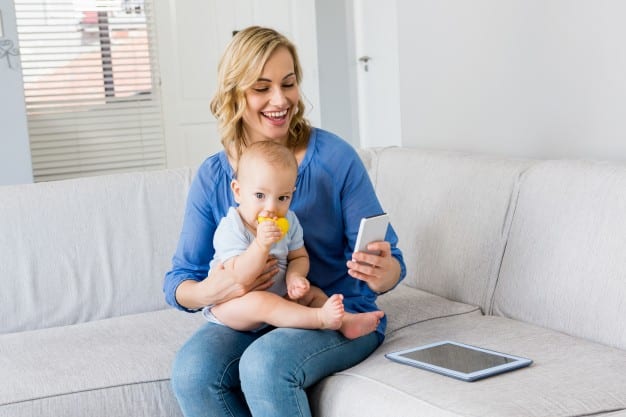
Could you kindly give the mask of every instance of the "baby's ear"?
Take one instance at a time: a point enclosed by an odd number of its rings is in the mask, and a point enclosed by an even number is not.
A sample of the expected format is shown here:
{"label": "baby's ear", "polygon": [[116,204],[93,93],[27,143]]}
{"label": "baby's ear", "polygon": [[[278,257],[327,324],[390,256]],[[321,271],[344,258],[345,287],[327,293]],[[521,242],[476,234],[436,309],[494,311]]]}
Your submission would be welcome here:
{"label": "baby's ear", "polygon": [[237,203],[240,203],[240,189],[238,181],[235,179],[234,178],[231,182],[231,188],[233,192],[234,198]]}

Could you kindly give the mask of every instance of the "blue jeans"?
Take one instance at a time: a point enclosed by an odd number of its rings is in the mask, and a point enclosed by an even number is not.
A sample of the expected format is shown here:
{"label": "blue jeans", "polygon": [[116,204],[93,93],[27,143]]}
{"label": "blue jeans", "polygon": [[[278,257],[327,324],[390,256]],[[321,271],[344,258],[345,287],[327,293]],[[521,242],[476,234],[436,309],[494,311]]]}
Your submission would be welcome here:
{"label": "blue jeans", "polygon": [[180,349],[173,364],[172,385],[181,409],[186,417],[217,416],[237,416],[273,417],[312,416],[305,390],[324,377],[357,364],[371,354],[380,344],[376,332],[350,341],[337,331],[282,328],[275,329],[270,327],[258,332],[239,332],[218,324],[206,323]]}

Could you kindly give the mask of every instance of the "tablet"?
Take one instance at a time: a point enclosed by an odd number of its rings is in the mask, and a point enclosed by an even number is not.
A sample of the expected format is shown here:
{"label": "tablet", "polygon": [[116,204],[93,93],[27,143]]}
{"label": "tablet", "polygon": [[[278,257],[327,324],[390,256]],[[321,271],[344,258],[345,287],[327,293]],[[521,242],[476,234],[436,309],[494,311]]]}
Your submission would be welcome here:
{"label": "tablet", "polygon": [[528,366],[533,362],[529,359],[452,341],[441,341],[438,342],[391,353],[384,355],[390,360],[438,373],[465,381],[473,381]]}
{"label": "tablet", "polygon": [[377,241],[384,241],[385,239],[389,222],[389,218],[388,214],[384,213],[383,214],[362,218],[360,224],[355,246],[355,252],[363,252],[375,254],[379,254],[367,250],[367,245],[372,242]]}

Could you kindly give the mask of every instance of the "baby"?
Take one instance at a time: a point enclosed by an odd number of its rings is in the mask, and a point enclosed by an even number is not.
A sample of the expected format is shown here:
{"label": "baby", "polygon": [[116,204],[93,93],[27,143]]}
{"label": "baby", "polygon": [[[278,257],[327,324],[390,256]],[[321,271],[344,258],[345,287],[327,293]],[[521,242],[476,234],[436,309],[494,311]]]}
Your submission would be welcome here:
{"label": "baby", "polygon": [[344,311],[342,294],[335,294],[329,297],[319,288],[311,285],[307,277],[309,270],[309,258],[304,245],[302,229],[296,216],[289,208],[295,187],[298,165],[293,153],[285,146],[273,142],[265,141],[254,143],[247,147],[239,159],[236,176],[231,185],[238,208],[231,207],[227,215],[220,222],[214,236],[215,255],[210,268],[219,262],[233,274],[236,280],[243,283],[252,281],[264,271],[268,257],[273,256],[278,260],[279,272],[274,278],[274,285],[266,291],[252,291],[242,296],[220,304],[204,307],[203,314],[210,321],[228,326],[236,330],[251,331],[259,329],[268,324],[277,327],[338,330],[346,337],[352,339],[368,334],[375,330],[384,313],[380,311],[354,314]]}

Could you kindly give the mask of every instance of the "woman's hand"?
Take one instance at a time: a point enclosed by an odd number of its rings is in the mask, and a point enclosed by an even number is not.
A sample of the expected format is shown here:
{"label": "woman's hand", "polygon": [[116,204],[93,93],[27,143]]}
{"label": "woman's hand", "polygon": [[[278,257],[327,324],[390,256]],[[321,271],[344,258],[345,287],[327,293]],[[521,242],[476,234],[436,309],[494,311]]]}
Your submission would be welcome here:
{"label": "woman's hand", "polygon": [[377,255],[364,252],[354,252],[351,260],[347,262],[348,272],[352,277],[366,282],[373,291],[379,293],[387,291],[395,286],[400,277],[401,269],[399,262],[391,254],[391,248],[389,242],[383,241],[369,243],[366,250],[380,253]]}
{"label": "woman's hand", "polygon": [[240,283],[236,282],[232,273],[224,268],[223,264],[218,264],[213,267],[209,276],[202,281],[188,280],[182,282],[178,287],[176,293],[176,298],[179,304],[191,310],[196,310],[208,305],[217,304],[239,297],[251,291],[260,290],[265,290],[272,286],[273,282],[272,278],[278,271],[278,261],[273,257],[269,257],[266,263],[266,270],[253,281],[248,283]]}

